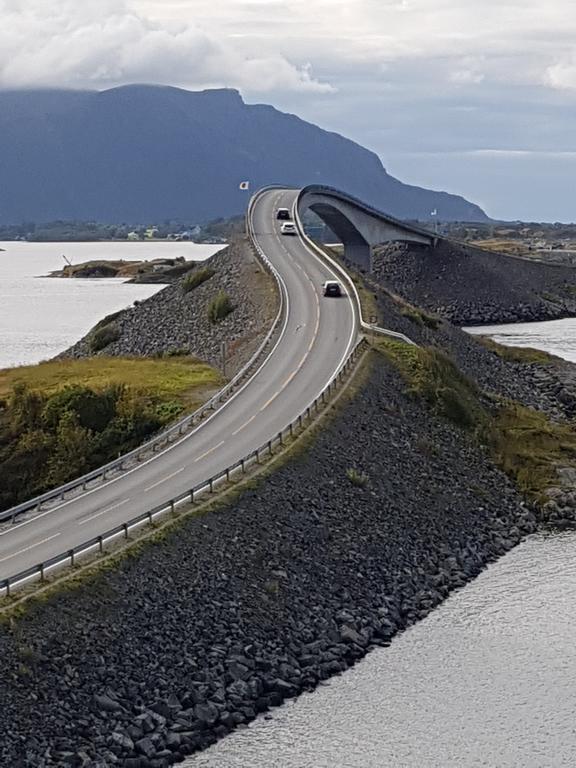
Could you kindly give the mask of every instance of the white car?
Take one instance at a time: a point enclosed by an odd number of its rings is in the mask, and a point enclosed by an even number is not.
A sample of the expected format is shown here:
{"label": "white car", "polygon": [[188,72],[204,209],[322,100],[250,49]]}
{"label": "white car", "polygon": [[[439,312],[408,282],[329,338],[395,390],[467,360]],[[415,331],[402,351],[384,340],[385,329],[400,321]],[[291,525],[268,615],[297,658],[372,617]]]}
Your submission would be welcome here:
{"label": "white car", "polygon": [[297,235],[296,225],[292,222],[284,222],[281,226],[280,230],[282,235]]}

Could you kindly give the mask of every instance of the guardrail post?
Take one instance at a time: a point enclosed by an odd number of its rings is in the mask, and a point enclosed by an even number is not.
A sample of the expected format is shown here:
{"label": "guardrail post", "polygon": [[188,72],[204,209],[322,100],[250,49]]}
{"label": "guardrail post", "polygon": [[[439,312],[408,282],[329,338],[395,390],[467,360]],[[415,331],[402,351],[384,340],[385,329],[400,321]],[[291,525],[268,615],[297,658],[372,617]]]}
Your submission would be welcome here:
{"label": "guardrail post", "polygon": [[192,489],[190,491],[190,503],[193,504],[194,504],[195,498],[195,491],[196,490]]}
{"label": "guardrail post", "polygon": [[42,582],[44,582],[45,577],[44,568],[44,563],[39,564],[40,580]]}
{"label": "guardrail post", "polygon": [[226,469],[226,481],[229,482],[230,482],[230,469],[228,466]]}
{"label": "guardrail post", "polygon": [[274,454],[273,453],[272,440],[269,440],[268,443],[268,450],[270,455]]}
{"label": "guardrail post", "polygon": [[282,431],[280,431],[278,436],[279,438],[279,442],[281,447],[283,444],[283,435]]}
{"label": "guardrail post", "polygon": [[214,480],[215,479],[211,478],[209,480],[209,492],[212,493],[213,493],[214,489]]}
{"label": "guardrail post", "polygon": [[309,421],[311,417],[311,408],[309,407],[307,407],[306,412],[306,417]]}
{"label": "guardrail post", "polygon": [[11,588],[10,590],[11,584],[10,585],[10,580],[9,578],[5,580],[4,585],[6,592],[6,597],[10,597],[11,593]]}
{"label": "guardrail post", "polygon": [[302,428],[302,415],[301,413],[298,417],[298,424],[300,431]]}
{"label": "guardrail post", "polygon": [[103,538],[102,536],[98,536],[98,543],[99,553],[102,554],[103,554]]}
{"label": "guardrail post", "polygon": [[289,431],[290,437],[293,437],[294,432],[293,431],[293,422],[291,422],[289,426]]}
{"label": "guardrail post", "polygon": [[150,510],[147,514],[149,524],[151,525],[153,521],[153,516],[151,511]]}
{"label": "guardrail post", "polygon": [[170,501],[171,514],[174,514],[175,512],[175,503],[173,499]]}
{"label": "guardrail post", "polygon": [[69,550],[68,555],[70,558],[70,563],[71,567],[74,567],[75,563],[75,553],[74,549],[70,549],[72,550]]}
{"label": "guardrail post", "polygon": [[245,465],[245,458],[241,459],[241,468],[242,474],[245,474],[246,470]]}
{"label": "guardrail post", "polygon": [[128,539],[129,535],[129,531],[128,524],[126,523],[124,523],[122,527],[123,527],[125,539]]}

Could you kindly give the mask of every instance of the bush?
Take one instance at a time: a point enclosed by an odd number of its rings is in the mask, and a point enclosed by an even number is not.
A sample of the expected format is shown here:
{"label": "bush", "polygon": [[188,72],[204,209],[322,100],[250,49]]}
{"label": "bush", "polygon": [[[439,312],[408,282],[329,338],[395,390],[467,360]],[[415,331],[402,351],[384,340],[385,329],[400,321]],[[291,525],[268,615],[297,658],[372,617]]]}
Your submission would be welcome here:
{"label": "bush", "polygon": [[110,324],[95,329],[91,336],[89,344],[91,352],[98,352],[105,348],[112,343],[120,338],[120,331],[115,323],[108,323]]}
{"label": "bush", "polygon": [[215,274],[215,270],[209,267],[204,267],[204,268],[194,271],[184,278],[182,282],[182,288],[185,294],[189,292],[211,278]]}
{"label": "bush", "polygon": [[208,308],[208,316],[211,322],[215,323],[223,319],[233,311],[234,307],[228,295],[224,291],[220,291],[217,295],[211,302]]}
{"label": "bush", "polygon": [[406,305],[401,311],[402,315],[417,325],[435,330],[440,326],[440,318],[435,317],[418,308],[408,305]]}
{"label": "bush", "polygon": [[350,483],[354,486],[363,488],[367,485],[368,481],[368,477],[363,473],[358,472],[355,468],[349,468],[346,472],[346,476]]}

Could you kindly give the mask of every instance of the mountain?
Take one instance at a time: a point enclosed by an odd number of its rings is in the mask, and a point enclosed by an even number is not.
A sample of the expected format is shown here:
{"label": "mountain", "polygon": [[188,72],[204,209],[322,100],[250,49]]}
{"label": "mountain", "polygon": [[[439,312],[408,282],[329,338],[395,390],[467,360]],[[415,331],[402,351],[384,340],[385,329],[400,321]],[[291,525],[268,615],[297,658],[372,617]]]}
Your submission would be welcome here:
{"label": "mountain", "polygon": [[148,222],[170,219],[201,221],[242,212],[248,195],[238,189],[239,181],[250,180],[253,188],[272,183],[299,186],[320,182],[340,188],[398,217],[427,219],[435,208],[440,220],[486,220],[486,214],[477,206],[457,196],[406,185],[389,175],[376,155],[348,139],[265,105],[246,105],[237,91],[225,89],[192,92],[172,87],[132,85],[102,91],[36,90],[0,91],[0,223],[62,219],[91,219],[109,222]]}

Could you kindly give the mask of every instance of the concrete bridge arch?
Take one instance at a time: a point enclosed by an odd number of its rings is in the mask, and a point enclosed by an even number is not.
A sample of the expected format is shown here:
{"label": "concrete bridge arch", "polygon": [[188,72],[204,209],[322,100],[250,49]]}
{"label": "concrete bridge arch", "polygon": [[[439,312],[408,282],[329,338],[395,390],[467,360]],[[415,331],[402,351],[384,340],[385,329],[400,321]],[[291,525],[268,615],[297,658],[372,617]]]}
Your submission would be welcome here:
{"label": "concrete bridge arch", "polygon": [[296,203],[300,219],[308,209],[313,211],[334,233],[343,242],[345,257],[370,272],[372,264],[372,246],[395,241],[413,242],[428,245],[434,245],[436,240],[434,233],[402,222],[362,202],[351,196],[330,187],[318,186],[310,186],[301,190]]}

